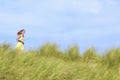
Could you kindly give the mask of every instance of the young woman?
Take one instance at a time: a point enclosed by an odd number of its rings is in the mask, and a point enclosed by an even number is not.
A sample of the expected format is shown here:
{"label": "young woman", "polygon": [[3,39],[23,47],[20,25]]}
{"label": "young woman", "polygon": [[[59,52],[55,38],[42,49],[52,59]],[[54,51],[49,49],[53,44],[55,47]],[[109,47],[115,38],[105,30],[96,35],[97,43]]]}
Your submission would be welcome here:
{"label": "young woman", "polygon": [[20,30],[17,34],[17,38],[18,44],[17,42],[16,49],[18,50],[22,50],[23,52],[24,48],[24,38],[25,30],[24,29]]}

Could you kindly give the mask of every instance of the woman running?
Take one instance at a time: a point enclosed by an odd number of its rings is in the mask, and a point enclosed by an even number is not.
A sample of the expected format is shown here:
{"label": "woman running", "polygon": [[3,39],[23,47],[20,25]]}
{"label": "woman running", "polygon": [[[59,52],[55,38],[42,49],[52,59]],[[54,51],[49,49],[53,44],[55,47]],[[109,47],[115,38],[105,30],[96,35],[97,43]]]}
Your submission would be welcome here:
{"label": "woman running", "polygon": [[18,44],[17,42],[16,49],[18,50],[22,50],[23,52],[24,48],[24,38],[25,30],[24,29],[20,30],[17,34],[17,38]]}

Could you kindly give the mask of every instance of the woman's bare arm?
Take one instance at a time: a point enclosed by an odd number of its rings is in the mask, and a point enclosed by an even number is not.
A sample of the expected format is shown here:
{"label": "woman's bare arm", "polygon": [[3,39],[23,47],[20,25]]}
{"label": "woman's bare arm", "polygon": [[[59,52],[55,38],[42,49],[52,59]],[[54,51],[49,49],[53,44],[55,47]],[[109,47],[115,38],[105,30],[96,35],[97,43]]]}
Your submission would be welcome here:
{"label": "woman's bare arm", "polygon": [[18,35],[17,38],[18,42],[21,37],[21,35]]}

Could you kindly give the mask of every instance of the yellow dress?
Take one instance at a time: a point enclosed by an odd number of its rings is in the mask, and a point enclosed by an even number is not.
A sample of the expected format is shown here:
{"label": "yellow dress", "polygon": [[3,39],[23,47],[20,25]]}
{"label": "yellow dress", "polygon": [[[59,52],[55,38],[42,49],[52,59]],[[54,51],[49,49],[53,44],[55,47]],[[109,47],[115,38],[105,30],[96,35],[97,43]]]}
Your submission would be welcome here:
{"label": "yellow dress", "polygon": [[24,48],[24,44],[21,42],[24,42],[24,37],[21,36],[15,48],[15,49],[20,50],[22,50],[23,52]]}

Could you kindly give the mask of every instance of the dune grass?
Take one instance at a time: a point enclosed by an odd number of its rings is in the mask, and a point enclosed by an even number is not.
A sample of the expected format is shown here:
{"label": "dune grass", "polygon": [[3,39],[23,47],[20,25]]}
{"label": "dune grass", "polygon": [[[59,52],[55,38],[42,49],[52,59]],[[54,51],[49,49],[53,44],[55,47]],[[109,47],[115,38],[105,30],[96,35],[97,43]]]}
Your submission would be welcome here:
{"label": "dune grass", "polygon": [[42,46],[36,50],[30,50],[26,52],[17,51],[12,49],[11,49],[10,45],[6,44],[1,44],[0,47],[0,80],[120,80],[120,48],[118,48],[112,49],[108,51],[103,55],[99,55],[93,48],[91,48],[85,51],[83,55],[80,55],[79,51],[77,46],[70,47],[68,50],[62,51],[54,44],[46,44]]}

